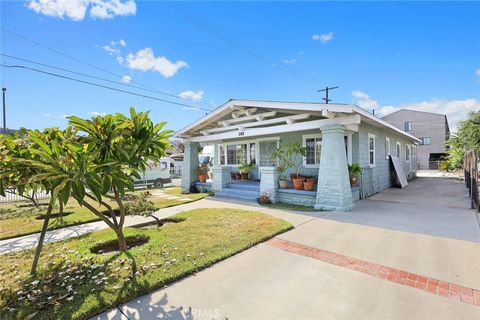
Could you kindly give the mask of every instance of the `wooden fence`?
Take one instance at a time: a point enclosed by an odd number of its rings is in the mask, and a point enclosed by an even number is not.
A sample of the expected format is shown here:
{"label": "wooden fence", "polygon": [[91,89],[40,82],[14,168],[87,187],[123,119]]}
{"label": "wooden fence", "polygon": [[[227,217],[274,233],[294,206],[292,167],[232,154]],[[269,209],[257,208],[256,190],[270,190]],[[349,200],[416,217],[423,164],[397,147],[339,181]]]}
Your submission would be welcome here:
{"label": "wooden fence", "polygon": [[469,196],[471,200],[471,208],[474,209],[476,208],[479,213],[480,211],[479,190],[479,186],[480,174],[478,170],[478,165],[479,159],[473,150],[465,153],[464,158],[464,173],[466,186],[469,191]]}

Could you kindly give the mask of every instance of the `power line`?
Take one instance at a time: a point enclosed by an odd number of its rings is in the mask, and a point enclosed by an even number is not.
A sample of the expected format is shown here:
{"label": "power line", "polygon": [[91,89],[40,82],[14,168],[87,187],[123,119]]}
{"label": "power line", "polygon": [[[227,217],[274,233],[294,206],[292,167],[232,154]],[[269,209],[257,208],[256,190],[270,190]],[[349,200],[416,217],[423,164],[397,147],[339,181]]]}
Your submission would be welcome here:
{"label": "power line", "polygon": [[50,68],[70,73],[87,77],[112,83],[118,84],[124,86],[130,87],[136,89],[167,95],[175,98],[184,99],[176,95],[156,90],[153,90],[132,85],[129,84],[111,80],[104,78],[91,75],[84,73],[71,70],[46,64],[31,60],[10,55],[1,53],[0,55],[9,58],[34,64]]}
{"label": "power line", "polygon": [[1,67],[12,68],[24,69],[52,76],[69,80],[86,84],[103,88],[132,95],[154,100],[186,107],[194,109],[199,109],[210,112],[211,110],[204,108],[173,101],[151,96],[137,93],[129,91],[108,86],[87,81],[66,76],[38,69],[20,65],[10,65],[0,64]]}
{"label": "power line", "polygon": [[[40,47],[72,60],[76,62],[90,67],[115,77],[118,78],[122,78],[123,76],[119,74],[110,71],[90,63],[77,58],[71,55],[62,52],[58,50],[43,44],[37,41],[22,35],[10,30],[0,26],[0,29],[14,36],[23,40],[34,44]],[[153,88],[137,81],[132,80],[130,81],[147,89],[141,89],[144,90],[154,92],[162,94],[182,100],[187,100],[177,95],[162,91],[156,90]],[[65,71],[70,72],[72,71],[62,70]],[[112,81],[110,80],[104,80],[107,81]]]}
{"label": "power line", "polygon": [[281,62],[274,58],[256,49],[233,36],[219,30],[214,26],[203,21],[182,9],[176,6],[176,10],[185,18],[194,24],[217,37],[226,42],[237,49],[246,53],[251,56],[269,64],[272,64],[276,66],[281,70],[304,80],[308,81],[312,80],[305,76],[295,69],[285,65]]}

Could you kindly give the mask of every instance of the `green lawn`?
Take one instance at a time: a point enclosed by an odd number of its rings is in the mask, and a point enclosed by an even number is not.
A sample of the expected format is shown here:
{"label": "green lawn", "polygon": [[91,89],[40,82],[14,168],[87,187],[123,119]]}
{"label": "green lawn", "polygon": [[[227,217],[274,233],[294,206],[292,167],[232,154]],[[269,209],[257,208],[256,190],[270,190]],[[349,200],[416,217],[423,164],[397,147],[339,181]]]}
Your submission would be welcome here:
{"label": "green lawn", "polygon": [[[19,202],[12,204],[0,204],[0,240],[12,238],[39,232],[43,224],[43,220],[37,218],[46,213],[47,204],[47,200],[40,200],[41,206],[39,210],[29,204],[29,202]],[[87,209],[78,205],[78,204],[72,197],[64,209],[65,215],[61,218],[54,218],[49,221],[49,230],[95,221],[101,220]],[[153,201],[158,209],[169,207],[197,200],[208,196],[208,193],[187,194],[183,195],[180,188],[175,187],[163,189],[166,194],[178,196],[190,199],[190,201],[182,201],[174,199],[167,199],[151,195],[148,200]],[[117,207],[115,202],[108,199],[104,200],[115,208]],[[101,211],[107,209],[100,206]],[[151,189],[150,192],[155,192]]]}
{"label": "green lawn", "polygon": [[28,273],[33,257],[33,249],[2,255],[0,262],[0,313],[3,319],[23,319],[35,313],[35,319],[81,319],[90,317],[123,302],[128,301],[198,271],[289,229],[293,226],[284,221],[259,212],[231,209],[199,209],[178,214],[174,218],[182,222],[164,225],[160,228],[136,229],[130,228],[126,229],[127,237],[136,237],[150,240],[145,244],[132,248],[125,253],[94,254],[89,250],[99,243],[117,239],[112,231],[104,230],[80,237],[52,244],[46,244],[40,260],[38,277],[34,278],[29,277]]}

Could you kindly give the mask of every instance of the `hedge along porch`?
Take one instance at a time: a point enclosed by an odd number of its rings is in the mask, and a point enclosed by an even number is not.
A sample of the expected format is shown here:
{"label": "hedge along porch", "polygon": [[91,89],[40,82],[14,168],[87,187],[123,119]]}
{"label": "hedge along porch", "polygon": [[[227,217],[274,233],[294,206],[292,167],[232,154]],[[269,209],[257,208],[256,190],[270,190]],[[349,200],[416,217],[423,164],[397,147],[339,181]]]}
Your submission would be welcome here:
{"label": "hedge along porch", "polygon": [[[405,168],[413,172],[410,168],[413,161],[411,152],[418,140],[370,114],[362,109],[352,105],[236,100],[231,100],[198,121],[177,132],[177,137],[183,138],[185,147],[184,169],[182,179],[182,188],[184,192],[189,192],[191,186],[198,180],[193,171],[198,164],[198,148],[200,144],[215,144],[215,164],[212,169],[213,177],[211,189],[219,195],[233,187],[238,191],[241,187],[233,183],[231,173],[238,171],[239,164],[244,161],[254,163],[255,167],[251,173],[252,178],[259,181],[256,187],[254,183],[245,187],[251,195],[268,195],[272,202],[285,202],[312,205],[319,209],[348,211],[353,207],[352,189],[350,185],[347,165],[357,161],[369,174],[369,189],[380,191],[391,186],[391,175],[387,150],[396,150],[396,142],[406,146],[405,150],[409,150],[409,165],[404,164]],[[300,165],[298,172],[303,175],[317,177],[316,192],[292,192],[278,189],[278,179],[277,160],[271,155],[277,147],[286,145],[293,142],[299,143],[307,148],[306,157],[295,156],[294,161]],[[286,173],[287,177],[295,169],[289,168]]]}

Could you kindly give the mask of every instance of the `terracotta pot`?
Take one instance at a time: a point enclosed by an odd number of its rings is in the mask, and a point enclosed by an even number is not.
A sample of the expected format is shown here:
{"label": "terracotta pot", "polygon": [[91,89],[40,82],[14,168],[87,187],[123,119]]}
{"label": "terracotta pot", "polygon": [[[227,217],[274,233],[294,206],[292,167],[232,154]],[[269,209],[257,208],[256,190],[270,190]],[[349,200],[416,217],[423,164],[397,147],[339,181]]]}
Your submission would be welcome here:
{"label": "terracotta pot", "polygon": [[355,186],[357,183],[357,177],[355,176],[350,176],[350,182],[351,186]]}
{"label": "terracotta pot", "polygon": [[[290,180],[293,181],[293,179],[297,179],[297,173],[290,173],[289,176],[290,176]],[[306,178],[300,174],[298,174],[298,178]]]}
{"label": "terracotta pot", "polygon": [[285,180],[279,180],[279,188],[282,189],[287,189],[288,187],[288,182]]}
{"label": "terracotta pot", "polygon": [[308,180],[307,178],[307,181],[303,182],[303,186],[305,191],[312,191],[314,187],[314,180],[312,179]]}
{"label": "terracotta pot", "polygon": [[247,173],[241,173],[241,180],[248,180],[249,176],[249,174]]}
{"label": "terracotta pot", "polygon": [[241,180],[241,174],[239,173],[235,173],[235,176],[236,180]]}
{"label": "terracotta pot", "polygon": [[303,190],[303,183],[305,180],[305,178],[301,177],[303,178],[295,178],[292,180],[293,184],[295,190]]}
{"label": "terracotta pot", "polygon": [[208,175],[198,175],[199,182],[204,183],[206,182],[207,176]]}

